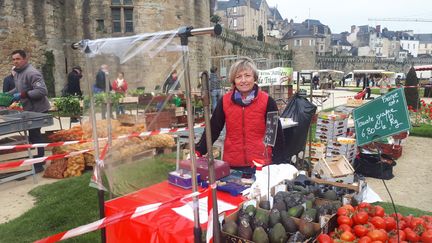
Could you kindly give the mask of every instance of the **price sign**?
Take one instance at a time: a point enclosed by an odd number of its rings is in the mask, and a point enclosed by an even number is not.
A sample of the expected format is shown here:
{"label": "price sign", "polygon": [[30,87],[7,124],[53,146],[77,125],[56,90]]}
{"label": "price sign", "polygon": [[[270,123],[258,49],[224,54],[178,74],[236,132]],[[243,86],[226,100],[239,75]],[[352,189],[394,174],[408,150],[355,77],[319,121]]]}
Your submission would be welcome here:
{"label": "price sign", "polygon": [[266,118],[266,132],[264,138],[264,144],[272,146],[276,145],[275,144],[277,134],[277,130],[279,121],[279,116],[277,111],[272,111],[274,112],[268,112]]}
{"label": "price sign", "polygon": [[357,145],[361,146],[384,137],[385,137],[405,131],[409,130],[411,127],[405,96],[402,88],[398,88],[382,96],[378,97],[362,106],[353,110],[353,116],[355,125],[356,139]]}

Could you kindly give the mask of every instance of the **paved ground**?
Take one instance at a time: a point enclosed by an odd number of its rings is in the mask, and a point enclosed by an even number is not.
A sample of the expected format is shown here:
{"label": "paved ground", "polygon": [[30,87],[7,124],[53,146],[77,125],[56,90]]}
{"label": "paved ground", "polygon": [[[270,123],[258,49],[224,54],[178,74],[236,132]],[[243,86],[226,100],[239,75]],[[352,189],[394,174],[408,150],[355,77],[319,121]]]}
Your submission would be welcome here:
{"label": "paved ground", "polygon": [[[394,169],[395,178],[386,182],[393,197],[394,201],[398,204],[430,211],[432,211],[432,177],[430,176],[432,159],[430,157],[430,146],[432,139],[426,138],[409,137],[403,147],[403,156],[397,160],[397,165]],[[0,223],[6,222],[21,215],[33,206],[35,200],[27,193],[36,186],[54,182],[57,180],[42,178],[40,174],[37,177],[37,183],[34,182],[31,176],[22,181],[13,181],[0,184],[0,219]],[[344,104],[347,96],[353,96],[353,93],[343,90],[332,90],[330,96],[323,104],[321,108],[325,109]],[[381,180],[368,178],[367,182],[385,201],[389,201],[389,197],[385,189]],[[43,129],[43,131],[56,130],[60,128],[57,119],[54,125]],[[69,120],[66,118],[62,118],[63,127],[69,127]],[[425,100],[431,102],[431,98]]]}

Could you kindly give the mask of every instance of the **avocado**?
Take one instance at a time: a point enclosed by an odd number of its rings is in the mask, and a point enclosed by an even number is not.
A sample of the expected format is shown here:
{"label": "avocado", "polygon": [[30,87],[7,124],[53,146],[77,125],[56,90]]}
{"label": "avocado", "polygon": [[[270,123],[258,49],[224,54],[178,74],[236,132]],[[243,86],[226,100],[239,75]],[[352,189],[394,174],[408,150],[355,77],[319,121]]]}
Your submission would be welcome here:
{"label": "avocado", "polygon": [[293,217],[299,218],[302,214],[304,209],[303,206],[299,205],[294,207],[293,207],[288,210],[288,215],[292,216]]}
{"label": "avocado", "polygon": [[307,208],[309,209],[306,209],[303,213],[301,217],[301,219],[303,219],[309,222],[315,222],[317,217],[317,209],[311,208]]}
{"label": "avocado", "polygon": [[307,221],[303,219],[301,219],[299,225],[299,231],[304,235],[306,239],[310,238],[315,235],[315,232],[313,223]]}
{"label": "avocado", "polygon": [[264,201],[260,201],[259,206],[261,208],[266,210],[270,210],[270,201],[266,200],[262,200]]}
{"label": "avocado", "polygon": [[280,211],[285,211],[287,210],[285,202],[282,200],[277,200],[279,201],[274,201],[273,208],[274,209],[278,209]]}
{"label": "avocado", "polygon": [[284,243],[286,242],[288,237],[287,236],[286,232],[282,224],[281,223],[277,223],[270,231],[269,235],[270,241],[272,243]]}
{"label": "avocado", "polygon": [[252,236],[252,229],[250,225],[247,221],[243,220],[241,220],[239,225],[238,228],[238,236],[247,240],[251,240]]}
{"label": "avocado", "polygon": [[269,221],[269,214],[263,210],[258,210],[256,214],[254,219],[253,220],[253,227],[254,229],[258,227],[262,227],[265,229],[269,228],[268,227]]}
{"label": "avocado", "polygon": [[286,211],[282,211],[280,212],[281,216],[281,222],[284,227],[286,231],[286,232],[291,233],[295,233],[298,229],[298,227],[294,220],[290,217]]}
{"label": "avocado", "polygon": [[280,213],[278,209],[272,209],[269,216],[269,226],[272,227],[276,224],[280,222],[281,218],[281,217]]}
{"label": "avocado", "polygon": [[337,193],[333,190],[329,190],[323,193],[323,197],[324,199],[333,200],[338,200],[338,198]]}
{"label": "avocado", "polygon": [[248,205],[245,209],[244,211],[246,211],[244,212],[250,216],[254,216],[256,212],[256,209],[254,205]]}
{"label": "avocado", "polygon": [[231,221],[226,221],[224,225],[222,226],[222,230],[227,233],[232,235],[237,236],[238,232],[238,228],[237,224],[233,221],[229,220]]}
{"label": "avocado", "polygon": [[253,232],[252,241],[256,243],[269,243],[269,239],[267,234],[263,228],[261,227],[257,227]]}

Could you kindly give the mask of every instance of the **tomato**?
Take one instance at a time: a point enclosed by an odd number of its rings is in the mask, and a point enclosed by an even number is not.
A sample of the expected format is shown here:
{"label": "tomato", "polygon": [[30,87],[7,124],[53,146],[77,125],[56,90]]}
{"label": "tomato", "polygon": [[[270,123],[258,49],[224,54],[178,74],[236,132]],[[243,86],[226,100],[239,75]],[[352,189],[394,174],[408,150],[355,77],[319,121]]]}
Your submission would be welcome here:
{"label": "tomato", "polygon": [[374,214],[374,216],[384,217],[385,213],[385,212],[384,208],[378,205],[373,208]]}
{"label": "tomato", "polygon": [[354,212],[355,210],[353,206],[349,204],[346,204],[341,207],[344,208],[350,212]]}
{"label": "tomato", "polygon": [[428,230],[424,232],[423,233],[421,236],[421,241],[424,243],[432,243],[432,230]]}
{"label": "tomato", "polygon": [[366,236],[369,231],[365,226],[361,225],[355,225],[353,229],[354,230],[354,234],[358,237]]}
{"label": "tomato", "polygon": [[399,234],[399,237],[398,234],[395,229],[388,233],[390,234],[389,235],[390,239],[396,239],[397,242],[398,238],[398,236],[400,241],[404,241],[406,239],[406,235],[404,231],[402,230],[398,230]]}
{"label": "tomato", "polygon": [[413,217],[409,225],[411,229],[416,230],[419,225],[423,225],[424,224],[424,220],[421,218],[414,217],[414,219]]}
{"label": "tomato", "polygon": [[337,214],[339,216],[349,216],[350,211],[349,211],[345,208],[344,207],[340,207],[339,209],[338,207]]}
{"label": "tomato", "polygon": [[385,229],[388,231],[395,230],[397,228],[397,224],[396,220],[392,217],[384,217],[384,218],[386,225]]}
{"label": "tomato", "polygon": [[406,221],[402,220],[400,220],[399,223],[399,229],[402,230],[406,228],[407,226],[407,225]]}
{"label": "tomato", "polygon": [[353,219],[352,217],[354,224],[354,225],[365,224],[368,222],[368,217],[369,219],[368,213],[364,212],[359,212],[355,214],[354,213]]}
{"label": "tomato", "polygon": [[370,243],[383,243],[383,242],[378,240],[377,241],[373,241]]}
{"label": "tomato", "polygon": [[333,243],[333,242],[332,238],[329,235],[325,234],[320,234],[317,238],[317,242],[320,243]]}
{"label": "tomato", "polygon": [[340,240],[347,241],[353,241],[355,238],[354,234],[350,233],[352,232],[346,231],[342,233],[340,237]]}
{"label": "tomato", "polygon": [[345,224],[341,224],[338,228],[339,231],[343,232],[347,231],[352,232],[352,229],[349,225]]}
{"label": "tomato", "polygon": [[358,242],[359,243],[371,243],[372,241],[372,239],[368,236],[364,236],[360,238]]}
{"label": "tomato", "polygon": [[405,228],[404,231],[406,235],[406,239],[409,241],[414,242],[416,242],[420,240],[420,236],[415,233],[411,228]]}
{"label": "tomato", "polygon": [[357,207],[357,210],[360,211],[368,212],[370,211],[372,206],[369,203],[364,202],[360,203]]}
{"label": "tomato", "polygon": [[375,216],[369,221],[376,227],[374,228],[381,229],[386,229],[386,224],[385,220],[381,217],[377,216]]}
{"label": "tomato", "polygon": [[339,225],[346,224],[350,226],[352,226],[353,222],[352,223],[352,219],[347,216],[342,216],[344,215],[340,216],[337,219],[337,221]]}
{"label": "tomato", "polygon": [[402,214],[398,213],[397,214],[393,213],[390,215],[390,216],[396,219],[398,218],[400,222],[402,220],[403,218]]}
{"label": "tomato", "polygon": [[369,232],[368,232],[367,236],[368,236],[373,240],[371,241],[376,241],[376,240],[385,242],[387,239],[387,235],[384,231],[375,229],[376,230],[373,230]]}

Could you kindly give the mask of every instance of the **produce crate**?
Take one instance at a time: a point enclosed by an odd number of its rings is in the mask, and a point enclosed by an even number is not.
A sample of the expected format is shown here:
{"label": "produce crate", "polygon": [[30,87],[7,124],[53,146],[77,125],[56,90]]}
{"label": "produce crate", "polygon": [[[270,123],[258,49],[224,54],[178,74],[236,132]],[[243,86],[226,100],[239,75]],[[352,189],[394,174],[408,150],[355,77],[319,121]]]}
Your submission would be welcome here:
{"label": "produce crate", "polygon": [[337,157],[334,157],[331,161],[327,161],[326,158],[322,158],[315,167],[314,170],[318,172],[322,177],[333,178],[343,177],[354,174],[354,170],[350,163],[349,162],[345,157],[346,156],[341,156]]}
{"label": "produce crate", "polygon": [[9,94],[4,93],[0,93],[0,106],[3,106],[7,107],[11,105],[13,101],[13,96]]}

